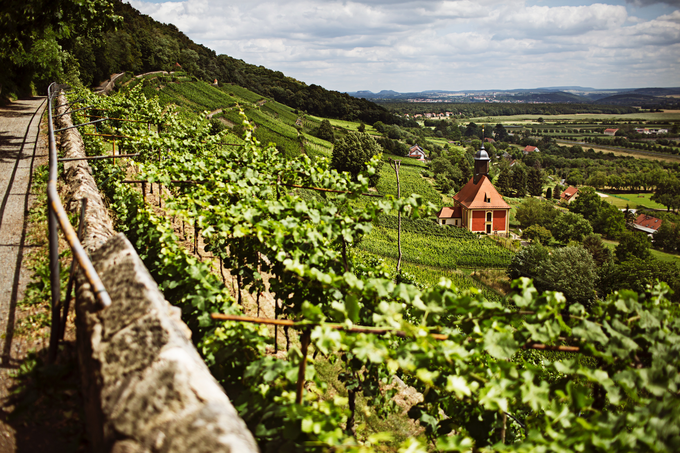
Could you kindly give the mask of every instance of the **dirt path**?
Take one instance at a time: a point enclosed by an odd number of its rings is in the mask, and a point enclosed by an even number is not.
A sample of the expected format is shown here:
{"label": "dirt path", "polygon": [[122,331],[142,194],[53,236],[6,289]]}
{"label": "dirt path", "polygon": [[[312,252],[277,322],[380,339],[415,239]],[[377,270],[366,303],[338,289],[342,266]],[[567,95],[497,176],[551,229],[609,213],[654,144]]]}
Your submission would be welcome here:
{"label": "dirt path", "polygon": [[[14,341],[17,301],[21,299],[27,283],[30,277],[23,264],[26,247],[26,214],[32,200],[30,189],[34,169],[46,159],[46,148],[39,145],[39,128],[41,117],[45,107],[45,98],[34,98],[15,102],[8,106],[0,108],[0,224],[0,400],[4,400],[8,395],[11,379],[10,375],[20,364],[26,353],[25,346],[20,342]],[[14,431],[0,420],[0,452],[14,451],[15,446]]]}

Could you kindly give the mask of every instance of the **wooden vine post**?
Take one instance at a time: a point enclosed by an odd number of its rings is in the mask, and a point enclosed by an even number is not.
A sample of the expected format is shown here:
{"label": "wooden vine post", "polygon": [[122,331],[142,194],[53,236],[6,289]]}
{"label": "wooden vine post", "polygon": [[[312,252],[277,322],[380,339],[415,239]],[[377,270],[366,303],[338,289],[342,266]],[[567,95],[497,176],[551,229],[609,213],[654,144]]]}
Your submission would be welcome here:
{"label": "wooden vine post", "polygon": [[[397,239],[398,247],[398,257],[396,269],[397,276],[400,272],[401,263],[402,259],[401,238],[401,213],[402,212],[398,211],[398,235]],[[400,187],[399,170],[401,161],[397,160],[392,160],[394,170],[395,170],[397,185],[397,199],[400,199]]]}

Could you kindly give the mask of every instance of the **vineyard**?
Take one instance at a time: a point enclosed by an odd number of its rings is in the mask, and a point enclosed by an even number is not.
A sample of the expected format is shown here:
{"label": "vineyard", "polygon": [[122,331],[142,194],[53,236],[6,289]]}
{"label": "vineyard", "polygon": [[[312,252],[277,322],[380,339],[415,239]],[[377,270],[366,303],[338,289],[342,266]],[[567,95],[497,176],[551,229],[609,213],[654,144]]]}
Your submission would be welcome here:
{"label": "vineyard", "polygon": [[[664,284],[652,289],[649,296],[626,292],[614,294],[589,310],[578,304],[569,306],[560,293],[538,294],[527,279],[518,280],[511,301],[486,298],[477,289],[461,290],[448,278],[424,289],[386,271],[384,263],[355,251],[373,241],[382,252],[393,246],[390,212],[416,219],[430,215],[428,191],[416,185],[402,190],[403,197],[367,198],[367,177],[355,181],[304,155],[292,160],[253,139],[253,127],[241,116],[245,134],[242,146],[225,146],[222,133],[212,134],[207,119],[182,116],[135,91],[102,98],[80,90],[69,96],[108,111],[111,117],[141,117],[158,127],[126,122],[101,128],[104,132],[127,136],[124,147],[141,154],[134,160],[91,161],[95,176],[115,216],[117,229],[127,234],[169,301],[180,307],[199,350],[265,452],[328,451],[357,452],[390,451],[421,453],[432,451],[677,451],[680,447],[680,377],[677,358],[680,347],[679,309],[666,299]],[[229,293],[221,269],[235,277],[238,294],[249,292],[259,302],[271,296],[274,316],[290,321],[287,328],[296,331],[283,354],[272,354],[280,346],[266,327],[235,321],[216,321],[211,313],[242,315],[243,307]],[[435,239],[437,243],[465,244],[470,257],[503,259],[493,244],[447,231]],[[424,249],[431,226],[417,220],[405,223],[404,234],[423,261],[432,259]],[[162,209],[148,204],[137,186],[123,182],[133,177],[162,190]],[[411,419],[413,429],[397,436],[382,424],[363,422],[368,418],[385,420],[401,417],[402,427]],[[195,231],[206,247],[203,256],[192,255],[179,239]],[[100,154],[106,145],[98,136],[85,136],[89,154]],[[419,396],[407,404],[401,399],[399,382]],[[380,192],[391,195],[394,185],[387,179]],[[439,253],[457,259],[461,251],[441,249]],[[375,171],[378,161],[370,161],[366,177]]]}
{"label": "vineyard", "polygon": [[[514,253],[501,247],[497,244],[483,236],[475,236],[468,238],[442,235],[436,236],[406,230],[401,233],[404,260],[410,262],[432,267],[436,267],[448,269],[467,268],[507,268]],[[397,241],[397,229],[376,226],[359,244],[360,248],[372,253],[394,258],[398,258]],[[438,228],[465,231],[459,228],[445,226]]]}

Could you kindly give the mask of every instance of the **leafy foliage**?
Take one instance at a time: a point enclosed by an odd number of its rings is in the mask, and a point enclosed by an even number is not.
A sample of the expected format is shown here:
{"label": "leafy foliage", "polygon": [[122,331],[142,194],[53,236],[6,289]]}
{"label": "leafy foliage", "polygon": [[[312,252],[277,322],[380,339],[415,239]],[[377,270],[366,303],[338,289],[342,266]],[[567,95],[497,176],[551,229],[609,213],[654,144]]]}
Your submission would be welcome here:
{"label": "leafy foliage", "polygon": [[[285,361],[263,354],[269,340],[260,329],[242,323],[216,323],[207,316],[212,311],[240,312],[219,280],[203,264],[180,247],[167,219],[154,213],[131,187],[120,184],[125,170],[108,162],[94,163],[98,179],[107,192],[118,223],[132,236],[151,272],[159,279],[168,299],[180,305],[208,364],[235,400],[235,404],[265,451],[328,450],[355,452],[378,451],[388,437],[384,434],[359,437],[351,434],[351,392],[362,392],[376,403],[370,410],[382,416],[393,407],[387,387],[396,375],[424,396],[408,413],[425,433],[396,447],[406,452],[426,452],[432,446],[441,451],[497,450],[502,451],[677,451],[680,447],[680,376],[677,358],[680,347],[678,307],[666,300],[667,286],[658,285],[641,294],[628,291],[613,294],[588,308],[555,292],[538,293],[527,278],[515,281],[515,293],[508,304],[483,298],[475,289],[459,290],[446,278],[427,290],[405,282],[397,283],[367,260],[352,260],[349,250],[374,229],[381,216],[397,211],[416,217],[430,213],[421,198],[358,200],[368,189],[368,180],[360,174],[355,180],[305,157],[289,161],[273,147],[263,147],[252,138],[252,127],[244,121],[245,143],[239,147],[223,147],[206,119],[186,120],[133,93],[131,97],[86,98],[104,109],[124,108],[132,117],[143,117],[162,127],[155,130],[129,123],[114,125],[115,131],[134,137],[125,144],[143,154],[135,166],[140,178],[162,183],[173,192],[166,206],[171,214],[197,227],[209,250],[237,275],[241,289],[257,293],[263,289],[262,274],[272,274],[269,290],[282,302],[282,313],[310,332],[313,347],[325,356],[336,357],[349,397],[323,397],[326,385],[310,362],[304,405],[294,403],[296,367],[304,358],[294,346]],[[585,249],[566,247],[549,267],[535,260],[553,282],[592,259]],[[333,329],[326,322],[384,327],[388,334],[352,333]],[[281,183],[343,191],[317,193],[281,187]],[[376,172],[377,159],[368,161],[368,172]],[[89,145],[98,148],[97,139],[88,138]],[[188,183],[170,185],[174,179]]]}

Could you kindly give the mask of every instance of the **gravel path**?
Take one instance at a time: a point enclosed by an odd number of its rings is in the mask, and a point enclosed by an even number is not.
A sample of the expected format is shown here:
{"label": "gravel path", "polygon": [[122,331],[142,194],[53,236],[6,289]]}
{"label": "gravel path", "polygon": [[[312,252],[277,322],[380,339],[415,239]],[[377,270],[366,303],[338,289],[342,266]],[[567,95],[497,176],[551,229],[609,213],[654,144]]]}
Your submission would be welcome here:
{"label": "gravel path", "polygon": [[[40,120],[46,104],[46,98],[33,98],[15,102],[5,107],[0,107],[0,400],[6,396],[7,374],[19,365],[19,356],[25,352],[13,347],[16,302],[20,299],[30,277],[22,265],[25,252],[24,247],[26,233],[25,216],[30,205],[29,191],[34,168],[45,159],[46,148],[38,146]],[[0,452],[13,451],[14,438],[0,423]]]}

